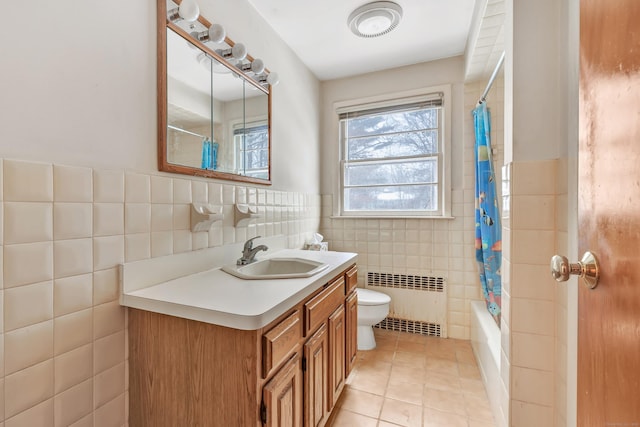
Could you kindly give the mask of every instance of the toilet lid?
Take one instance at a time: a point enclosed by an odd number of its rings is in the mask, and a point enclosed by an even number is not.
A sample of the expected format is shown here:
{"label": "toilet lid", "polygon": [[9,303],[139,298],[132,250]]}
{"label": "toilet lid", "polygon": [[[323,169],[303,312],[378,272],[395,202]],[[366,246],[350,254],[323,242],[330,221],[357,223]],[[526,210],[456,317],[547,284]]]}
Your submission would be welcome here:
{"label": "toilet lid", "polygon": [[383,293],[366,289],[361,288],[357,288],[358,304],[361,305],[380,305],[389,303],[391,299],[389,296]]}

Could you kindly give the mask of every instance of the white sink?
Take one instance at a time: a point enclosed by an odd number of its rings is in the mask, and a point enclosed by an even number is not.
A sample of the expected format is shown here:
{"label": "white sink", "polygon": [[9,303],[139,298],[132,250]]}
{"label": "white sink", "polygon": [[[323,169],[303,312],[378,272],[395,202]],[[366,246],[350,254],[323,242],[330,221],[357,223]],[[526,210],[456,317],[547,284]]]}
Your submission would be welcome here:
{"label": "white sink", "polygon": [[303,278],[310,277],[328,268],[330,264],[299,258],[267,258],[269,259],[259,260],[247,265],[226,265],[222,267],[222,271],[243,279],[256,280],[299,278]]}

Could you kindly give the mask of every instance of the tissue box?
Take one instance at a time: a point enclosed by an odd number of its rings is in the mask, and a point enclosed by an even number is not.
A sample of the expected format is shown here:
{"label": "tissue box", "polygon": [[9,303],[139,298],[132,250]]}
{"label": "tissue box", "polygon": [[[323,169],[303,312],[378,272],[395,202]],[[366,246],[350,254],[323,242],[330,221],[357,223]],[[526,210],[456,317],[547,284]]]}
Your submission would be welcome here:
{"label": "tissue box", "polygon": [[305,250],[322,251],[328,251],[328,242],[321,242],[319,243],[305,243],[304,248]]}

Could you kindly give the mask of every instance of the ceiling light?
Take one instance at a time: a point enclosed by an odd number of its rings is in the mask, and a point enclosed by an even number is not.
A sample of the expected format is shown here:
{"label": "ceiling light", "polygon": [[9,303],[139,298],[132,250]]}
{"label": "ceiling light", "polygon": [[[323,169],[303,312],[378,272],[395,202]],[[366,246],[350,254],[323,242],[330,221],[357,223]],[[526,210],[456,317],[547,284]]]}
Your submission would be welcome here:
{"label": "ceiling light", "polygon": [[366,4],[358,8],[351,13],[348,19],[348,25],[351,31],[358,36],[368,38],[377,37],[385,34],[393,30],[398,24],[402,15],[402,9],[398,4],[388,1],[379,1]]}

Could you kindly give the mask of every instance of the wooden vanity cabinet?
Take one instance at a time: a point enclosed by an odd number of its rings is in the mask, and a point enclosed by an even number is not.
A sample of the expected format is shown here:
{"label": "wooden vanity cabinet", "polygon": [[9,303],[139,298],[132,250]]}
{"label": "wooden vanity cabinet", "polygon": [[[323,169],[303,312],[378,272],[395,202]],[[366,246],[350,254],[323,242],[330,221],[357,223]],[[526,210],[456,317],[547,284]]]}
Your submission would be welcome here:
{"label": "wooden vanity cabinet", "polygon": [[348,301],[354,301],[355,290],[349,292],[350,280],[347,272],[354,272],[355,266],[339,275],[309,297],[300,302],[267,326],[258,330],[246,331],[130,308],[128,312],[129,344],[129,425],[133,427],[167,426],[320,427],[325,425],[344,386],[346,376],[352,366],[350,337],[355,337],[355,315]]}

